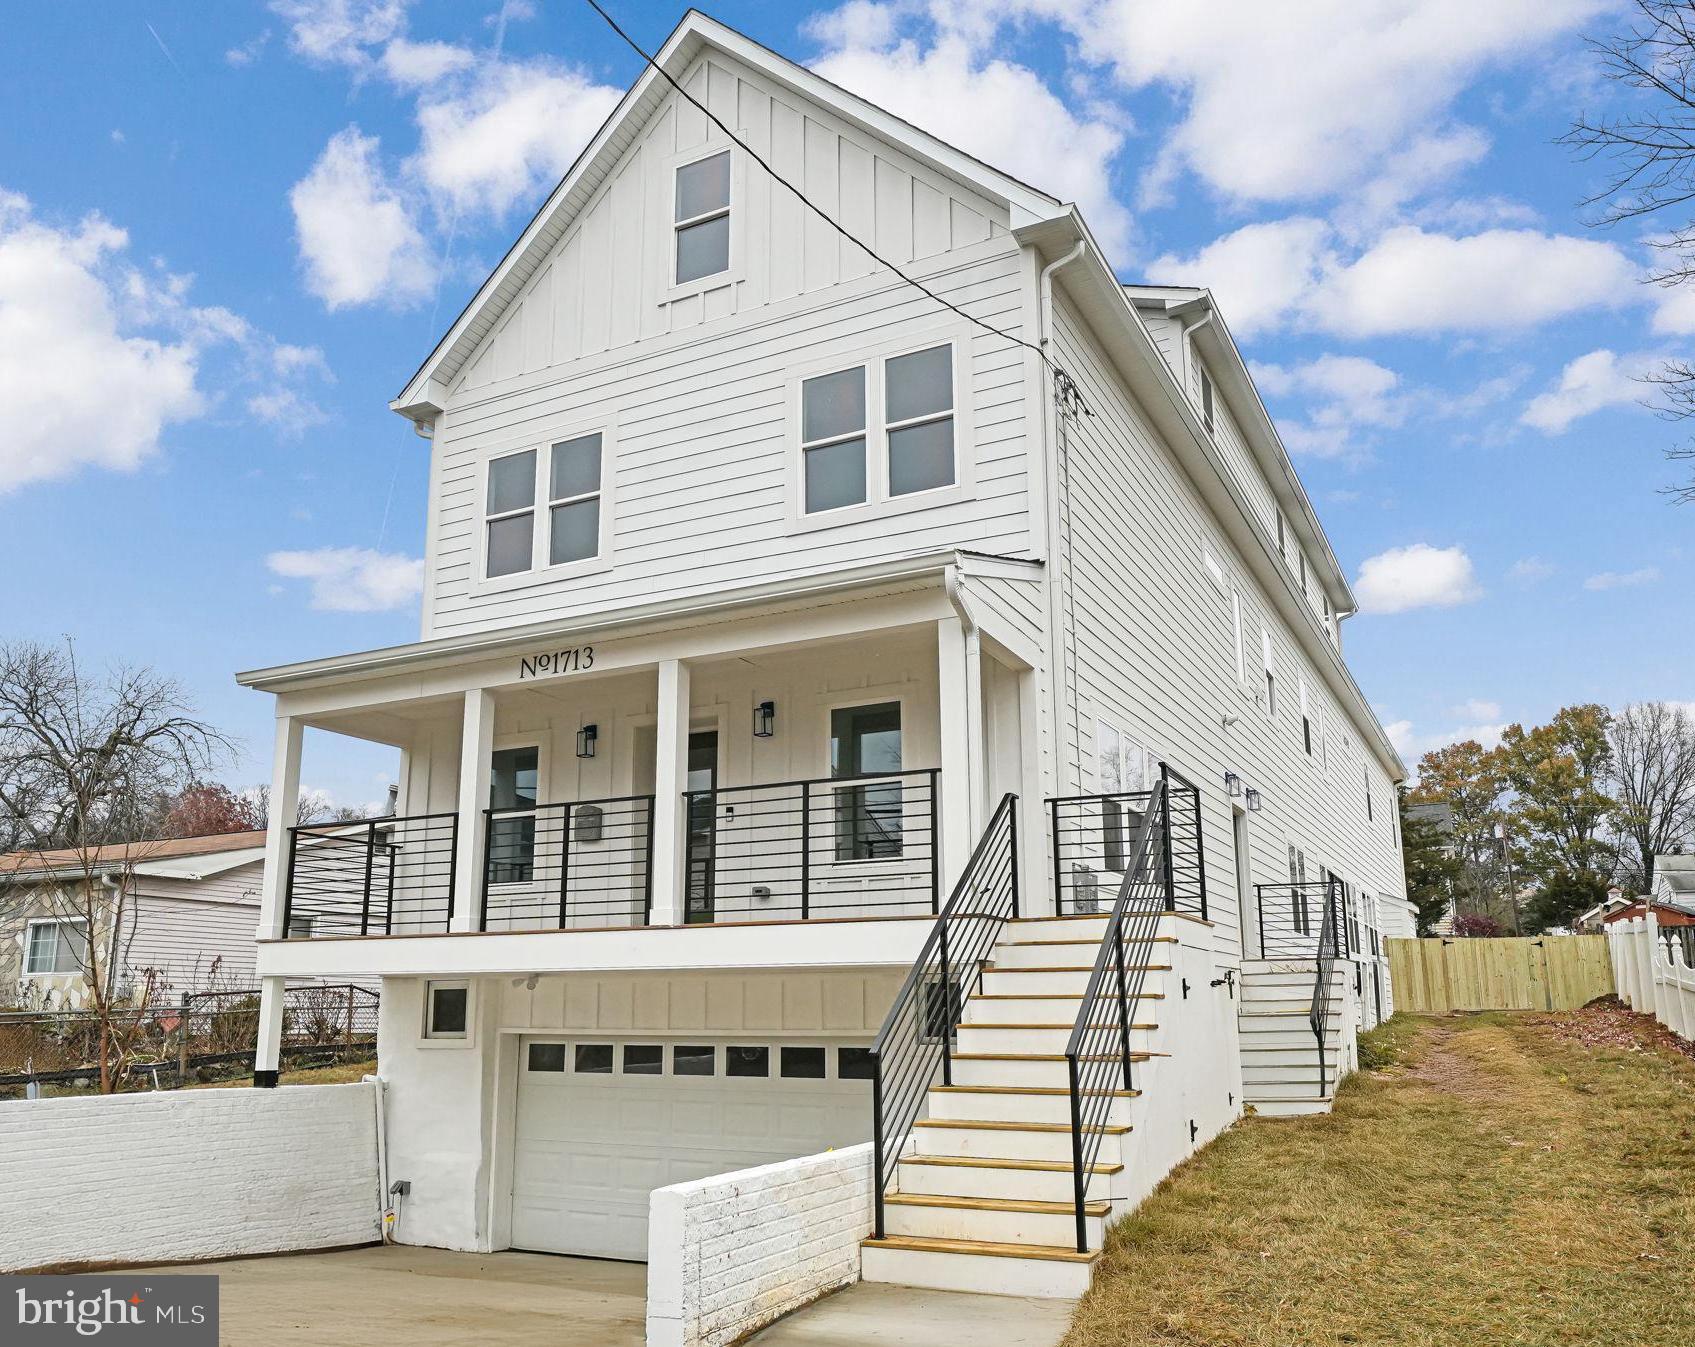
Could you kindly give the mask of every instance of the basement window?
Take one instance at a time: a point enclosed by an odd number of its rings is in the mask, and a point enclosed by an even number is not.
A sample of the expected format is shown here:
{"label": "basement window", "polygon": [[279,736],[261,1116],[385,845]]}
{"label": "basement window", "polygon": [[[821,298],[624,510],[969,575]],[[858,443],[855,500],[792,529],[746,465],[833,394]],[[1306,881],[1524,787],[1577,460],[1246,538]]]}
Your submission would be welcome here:
{"label": "basement window", "polygon": [[674,217],[675,251],[675,283],[681,285],[729,270],[731,161],[729,150],[678,167],[675,174]]}
{"label": "basement window", "polygon": [[425,1037],[433,1039],[465,1039],[468,1035],[469,1011],[469,987],[467,982],[432,982],[427,985],[427,1016]]}

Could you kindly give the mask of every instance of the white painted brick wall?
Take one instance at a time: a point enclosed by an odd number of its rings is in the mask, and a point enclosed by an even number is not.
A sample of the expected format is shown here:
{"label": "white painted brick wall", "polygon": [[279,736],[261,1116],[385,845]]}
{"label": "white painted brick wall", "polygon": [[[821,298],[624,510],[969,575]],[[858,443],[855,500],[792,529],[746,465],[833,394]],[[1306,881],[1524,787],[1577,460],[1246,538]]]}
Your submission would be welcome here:
{"label": "white painted brick wall", "polygon": [[872,1233],[872,1146],[861,1145],[654,1190],[650,1204],[647,1329],[648,1347],[723,1347],[828,1291],[860,1279],[860,1241]]}
{"label": "white painted brick wall", "polygon": [[0,1270],[9,1271],[62,1263],[197,1259],[353,1244],[381,1239],[375,1112],[378,1086],[364,1083],[260,1089],[219,1088],[0,1103]]}

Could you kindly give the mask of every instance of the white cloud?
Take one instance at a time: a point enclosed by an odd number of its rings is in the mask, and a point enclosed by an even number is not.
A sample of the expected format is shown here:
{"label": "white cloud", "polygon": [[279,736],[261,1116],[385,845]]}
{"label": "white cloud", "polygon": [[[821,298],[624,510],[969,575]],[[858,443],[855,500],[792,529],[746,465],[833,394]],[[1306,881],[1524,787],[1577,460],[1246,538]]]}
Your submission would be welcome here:
{"label": "white cloud", "polygon": [[595,82],[586,74],[544,61],[520,63],[491,63],[478,69],[474,77],[420,103],[417,116],[421,137],[417,163],[428,185],[462,209],[481,209],[497,216],[555,183],[598,129],[623,92]]}
{"label": "white cloud", "polygon": [[1474,721],[1501,721],[1502,709],[1498,702],[1476,699],[1471,699],[1453,708],[1453,715]]}
{"label": "white cloud", "polygon": [[425,86],[467,69],[475,63],[475,55],[465,48],[442,42],[413,42],[404,38],[396,38],[384,48],[381,60],[382,73],[393,83],[403,88],[417,88]]}
{"label": "white cloud", "polygon": [[315,64],[361,66],[369,62],[369,49],[397,36],[405,26],[409,0],[272,0],[271,9],[289,24],[289,46],[298,54]]}
{"label": "white cloud", "polygon": [[1292,452],[1332,458],[1362,456],[1359,432],[1401,424],[1406,414],[1406,398],[1397,395],[1400,377],[1393,371],[1365,357],[1328,354],[1294,366],[1256,365],[1252,373],[1262,388],[1275,395],[1299,394],[1315,402],[1306,419],[1280,425],[1280,433]]}
{"label": "white cloud", "polygon": [[1551,434],[1562,433],[1576,420],[1610,406],[1642,402],[1644,394],[1641,377],[1652,362],[1646,358],[1624,359],[1611,350],[1599,349],[1568,362],[1553,387],[1529,401],[1520,418],[1522,423]]}
{"label": "white cloud", "polygon": [[1508,571],[1508,579],[1516,583],[1527,585],[1537,584],[1552,576],[1558,570],[1555,566],[1539,557],[1532,556],[1515,561]]}
{"label": "white cloud", "polygon": [[1471,560],[1460,546],[1440,549],[1421,543],[1389,550],[1363,561],[1353,587],[1364,613],[1391,614],[1427,607],[1452,607],[1481,597]]}
{"label": "white cloud", "polygon": [[895,45],[899,17],[896,6],[874,0],[850,0],[838,8],[813,15],[802,24],[803,33],[831,50],[861,49],[879,49]]}
{"label": "white cloud", "polygon": [[224,54],[224,61],[232,67],[241,68],[251,65],[259,58],[268,44],[272,35],[270,29],[265,29],[246,43],[229,49]]}
{"label": "white cloud", "polygon": [[329,416],[315,403],[295,389],[282,388],[252,395],[246,402],[247,411],[257,420],[272,424],[283,436],[296,437],[307,429],[326,423]]}
{"label": "white cloud", "polygon": [[379,141],[350,126],[332,136],[313,168],[290,192],[297,243],[306,270],[307,288],[331,309],[380,300],[400,307],[429,293],[436,269],[421,233],[395,187],[387,179],[378,155]]}
{"label": "white cloud", "polygon": [[1587,591],[1606,591],[1620,588],[1635,587],[1655,583],[1662,579],[1659,567],[1649,566],[1626,572],[1609,571],[1592,575],[1583,581],[1583,588]]}
{"label": "white cloud", "polygon": [[1248,225],[1222,236],[1186,258],[1168,253],[1152,261],[1146,271],[1154,283],[1203,285],[1212,290],[1231,329],[1245,336],[1279,325],[1317,289],[1331,231],[1323,220],[1296,216],[1285,220]]}
{"label": "white cloud", "polygon": [[[818,73],[1001,170],[1044,191],[1080,205],[1110,257],[1121,261],[1129,250],[1130,218],[1111,187],[1110,164],[1122,145],[1121,119],[1077,115],[1029,67],[986,56],[958,36],[945,36],[926,50],[910,39],[888,48],[871,43],[834,47],[812,66]],[[833,36],[882,36],[875,27],[859,23],[823,30]]]}
{"label": "white cloud", "polygon": [[421,559],[356,547],[327,547],[314,550],[273,552],[266,557],[266,565],[272,573],[285,578],[309,580],[311,585],[310,607],[319,610],[345,612],[377,612],[405,608],[415,600],[422,590],[424,564]]}
{"label": "white cloud", "polygon": [[68,476],[85,465],[130,471],[157,451],[164,427],[198,417],[207,404],[198,385],[200,345],[192,336],[158,330],[154,314],[139,312],[130,295],[146,290],[147,280],[119,261],[127,246],[126,233],[95,214],[64,230],[37,221],[26,198],[0,191],[0,405],[6,430],[0,438],[0,493],[29,482]]}
{"label": "white cloud", "polygon": [[[1415,773],[1419,759],[1429,751],[1464,741],[1475,740],[1485,749],[1491,749],[1499,745],[1509,722],[1498,720],[1453,725],[1436,731],[1421,731],[1409,719],[1399,719],[1385,726],[1385,732],[1399,755]],[[1477,703],[1486,708],[1494,703]],[[1495,712],[1498,717],[1501,709],[1495,705]]]}

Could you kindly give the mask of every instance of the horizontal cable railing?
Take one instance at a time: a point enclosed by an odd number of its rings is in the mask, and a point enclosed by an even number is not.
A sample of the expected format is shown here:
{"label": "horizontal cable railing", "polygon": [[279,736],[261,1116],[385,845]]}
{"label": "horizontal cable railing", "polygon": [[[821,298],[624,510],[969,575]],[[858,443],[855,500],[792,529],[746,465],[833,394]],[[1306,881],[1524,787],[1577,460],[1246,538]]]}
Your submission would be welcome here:
{"label": "horizontal cable railing", "polygon": [[478,927],[485,930],[571,929],[646,925],[651,903],[654,796],[641,795],[485,811],[486,832]]}
{"label": "horizontal cable railing", "polygon": [[1342,946],[1341,885],[1333,876],[1325,884],[1321,900],[1322,908],[1317,945],[1317,964],[1309,1013],[1309,1023],[1316,1039],[1320,1098],[1326,1094],[1328,1082],[1328,1064],[1326,1058],[1326,1040],[1331,1011],[1331,973],[1336,960],[1347,955]]}
{"label": "horizontal cable railing", "polygon": [[1141,993],[1161,918],[1176,905],[1168,847],[1160,843],[1169,825],[1172,798],[1169,779],[1162,776],[1141,812],[1141,818],[1066,1049],[1070,1105],[1077,1251],[1088,1251],[1086,1212],[1090,1179],[1117,1091],[1135,1088],[1129,1037],[1134,1007]]}
{"label": "horizontal cable railing", "polygon": [[[1063,916],[1110,911],[1129,870],[1142,824],[1154,790],[1052,798],[1048,801],[1052,836],[1052,872],[1058,911]],[[1162,762],[1157,782],[1166,788],[1168,808],[1162,811],[1161,827],[1153,837],[1151,861],[1171,899],[1171,908],[1207,919],[1208,907],[1198,788]]]}
{"label": "horizontal cable railing", "polygon": [[918,914],[936,912],[939,898],[938,808],[939,771],[932,769],[717,788],[687,793],[686,888],[685,921],[694,922]]}
{"label": "horizontal cable railing", "polygon": [[288,938],[441,932],[449,929],[455,902],[455,857],[458,821],[455,813],[436,813],[347,822],[299,825],[290,829],[283,929]]}
{"label": "horizontal cable railing", "polygon": [[[1260,884],[1255,886],[1256,909],[1258,920],[1260,958],[1309,960],[1318,956],[1326,900],[1335,881],[1327,879],[1297,883]],[[1337,946],[1346,954],[1345,926],[1340,926]]]}
{"label": "horizontal cable railing", "polygon": [[963,1007],[1005,921],[1019,916],[1019,869],[1015,794],[1004,795],[894,1000],[873,1047],[874,1232],[879,1240],[885,1236],[884,1197],[929,1091],[939,1075],[944,1084],[952,1084],[952,1044]]}

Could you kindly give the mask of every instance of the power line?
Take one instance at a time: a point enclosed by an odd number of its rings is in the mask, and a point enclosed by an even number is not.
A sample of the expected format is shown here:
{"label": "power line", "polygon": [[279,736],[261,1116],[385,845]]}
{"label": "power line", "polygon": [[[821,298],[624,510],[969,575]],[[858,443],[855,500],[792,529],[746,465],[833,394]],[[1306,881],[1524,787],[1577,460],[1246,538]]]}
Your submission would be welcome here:
{"label": "power line", "polygon": [[703,103],[688,91],[621,27],[597,0],[585,1],[643,61],[704,115],[774,179],[842,237],[860,249],[875,262],[938,304],[992,335],[1033,352],[1053,373],[1063,394],[1076,395],[1076,385],[1039,345],[1002,329],[970,313],[906,273],[897,265],[881,256],[868,244],[851,233],[740,137]]}

